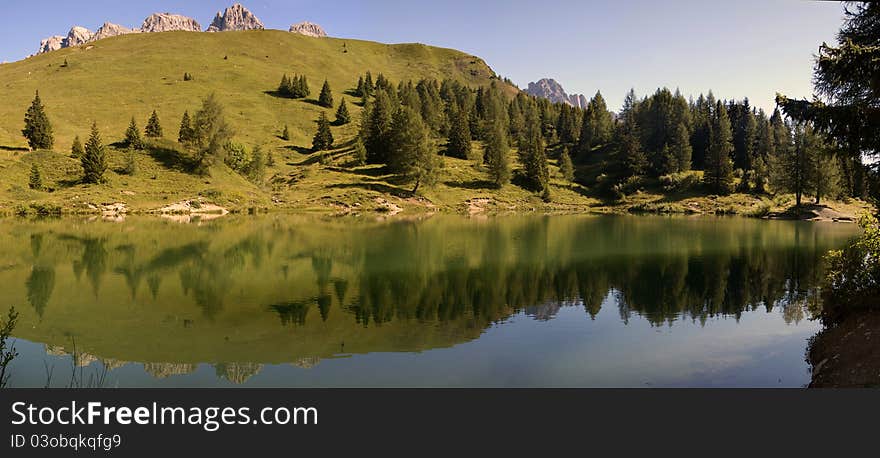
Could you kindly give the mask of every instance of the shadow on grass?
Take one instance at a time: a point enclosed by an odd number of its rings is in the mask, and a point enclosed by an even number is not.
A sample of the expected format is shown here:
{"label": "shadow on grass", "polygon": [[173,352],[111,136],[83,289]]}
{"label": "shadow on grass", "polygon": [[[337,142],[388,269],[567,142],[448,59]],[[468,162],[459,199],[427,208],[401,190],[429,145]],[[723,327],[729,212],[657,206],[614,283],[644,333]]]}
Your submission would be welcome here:
{"label": "shadow on grass", "polygon": [[447,181],[443,183],[445,185],[449,187],[463,189],[477,190],[490,189],[497,189],[497,187],[491,182],[487,180],[472,180],[463,182]]}
{"label": "shadow on grass", "polygon": [[329,188],[348,189],[357,188],[386,194],[401,198],[408,198],[414,196],[411,191],[401,189],[384,183],[367,182],[365,183],[341,183],[330,185]]}
{"label": "shadow on grass", "polygon": [[30,151],[29,148],[25,147],[16,147],[4,145],[0,145],[0,151],[24,152],[26,152]]}
{"label": "shadow on grass", "polygon": [[305,99],[298,99],[306,103],[311,104],[320,108],[327,109],[333,108],[331,107],[327,107],[321,104],[320,103],[317,99],[312,99],[309,98]]}
{"label": "shadow on grass", "polygon": [[196,170],[197,166],[196,160],[185,153],[176,149],[160,145],[151,145],[146,150],[147,154],[166,168],[187,173],[192,173]]}
{"label": "shadow on grass", "polygon": [[329,169],[333,171],[367,177],[377,178],[392,175],[387,166],[382,166],[380,167],[361,168],[341,167],[330,167]]}
{"label": "shadow on grass", "polygon": [[56,181],[57,185],[61,188],[69,188],[77,186],[83,184],[85,184],[82,177],[75,178],[63,179]]}

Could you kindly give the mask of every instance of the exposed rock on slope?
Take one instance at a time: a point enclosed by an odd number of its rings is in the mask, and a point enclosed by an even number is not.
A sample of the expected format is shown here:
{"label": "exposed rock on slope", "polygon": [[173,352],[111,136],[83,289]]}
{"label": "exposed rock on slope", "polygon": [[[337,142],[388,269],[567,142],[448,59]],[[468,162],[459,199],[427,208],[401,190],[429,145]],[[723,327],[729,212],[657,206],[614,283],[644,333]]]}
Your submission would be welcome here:
{"label": "exposed rock on slope", "polygon": [[141,28],[142,33],[148,33],[174,31],[201,31],[201,26],[195,19],[180,15],[168,13],[156,13],[146,18]]}
{"label": "exposed rock on slope", "polygon": [[70,30],[61,47],[69,47],[81,45],[91,40],[94,35],[89,29],[78,26],[73,26]]}
{"label": "exposed rock on slope", "polygon": [[250,11],[240,4],[237,3],[222,12],[218,12],[213,21],[206,31],[211,32],[245,30],[264,29],[263,23]]}
{"label": "exposed rock on slope", "polygon": [[108,22],[105,22],[96,32],[92,38],[92,41],[98,40],[115,36],[140,32],[120,25]]}
{"label": "exposed rock on slope", "polygon": [[306,21],[296,24],[292,25],[289,30],[290,32],[315,37],[327,37],[327,33],[320,25]]}
{"label": "exposed rock on slope", "polygon": [[559,83],[552,79],[545,78],[533,83],[529,83],[528,88],[524,91],[529,94],[547,99],[555,103],[563,103],[580,108],[586,108],[588,101],[584,95],[576,94],[567,94]]}
{"label": "exposed rock on slope", "polygon": [[45,39],[41,41],[39,49],[36,54],[39,54],[54,51],[62,48],[65,37],[56,35]]}

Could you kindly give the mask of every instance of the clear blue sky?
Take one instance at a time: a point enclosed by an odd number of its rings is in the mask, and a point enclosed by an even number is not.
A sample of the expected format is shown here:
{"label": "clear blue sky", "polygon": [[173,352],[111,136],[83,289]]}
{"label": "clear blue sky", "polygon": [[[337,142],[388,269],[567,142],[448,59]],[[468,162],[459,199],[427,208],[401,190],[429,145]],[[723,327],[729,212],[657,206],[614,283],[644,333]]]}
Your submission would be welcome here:
{"label": "clear blue sky", "polygon": [[[613,110],[619,109],[625,92],[632,86],[641,97],[661,86],[680,89],[687,96],[712,89],[718,97],[740,99],[748,96],[753,104],[771,110],[776,91],[799,97],[811,97],[812,58],[822,41],[833,42],[844,11],[840,3],[797,0],[689,1],[623,0],[611,1],[543,0],[467,0],[427,1],[383,0],[243,0],[243,4],[260,17],[268,28],[287,29],[291,23],[307,20],[323,25],[331,35],[387,42],[417,42],[459,49],[482,57],[499,73],[524,88],[528,82],[549,76],[559,81],[569,93],[593,94],[599,88]],[[72,25],[82,25],[94,30],[106,20],[135,28],[152,12],[167,11],[195,17],[205,28],[217,11],[232,4],[234,0],[143,0],[139,1],[97,0],[63,0],[17,1],[4,0],[0,26],[4,32],[0,44],[0,61],[16,61],[36,50],[41,39],[56,34],[64,36]]]}

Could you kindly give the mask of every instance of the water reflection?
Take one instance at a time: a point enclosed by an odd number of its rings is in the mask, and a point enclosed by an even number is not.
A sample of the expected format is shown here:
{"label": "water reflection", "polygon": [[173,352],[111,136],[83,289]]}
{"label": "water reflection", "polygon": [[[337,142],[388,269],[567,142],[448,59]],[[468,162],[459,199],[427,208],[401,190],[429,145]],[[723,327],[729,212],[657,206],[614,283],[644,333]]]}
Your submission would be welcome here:
{"label": "water reflection", "polygon": [[[99,360],[112,371],[134,360],[156,379],[196,374],[201,363],[213,365],[215,378],[244,384],[267,364],[291,364],[314,368],[320,360],[359,354],[420,351],[449,347],[478,339],[487,329],[520,313],[546,323],[568,308],[581,308],[585,320],[595,320],[609,303],[625,325],[637,317],[652,326],[668,327],[682,321],[701,325],[717,316],[737,320],[750,311],[779,312],[785,324],[805,320],[805,305],[816,300],[816,288],[823,274],[821,257],[856,234],[854,226],[726,219],[603,217],[513,217],[478,221],[441,216],[424,221],[384,223],[269,216],[256,218],[226,218],[197,226],[159,220],[131,218],[117,224],[73,220],[35,221],[7,220],[0,234],[0,285],[0,304],[31,304],[22,314],[18,337],[47,345],[47,355],[73,352],[72,342],[77,346],[76,365]],[[617,326],[618,339],[627,333],[627,326]],[[26,380],[18,383],[42,386],[41,380]]]}

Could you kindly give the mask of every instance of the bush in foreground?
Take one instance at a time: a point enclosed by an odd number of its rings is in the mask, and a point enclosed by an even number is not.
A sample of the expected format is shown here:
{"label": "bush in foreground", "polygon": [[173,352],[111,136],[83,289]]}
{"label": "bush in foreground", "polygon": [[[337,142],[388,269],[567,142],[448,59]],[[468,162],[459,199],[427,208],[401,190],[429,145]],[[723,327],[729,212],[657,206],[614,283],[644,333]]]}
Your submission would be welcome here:
{"label": "bush in foreground", "polygon": [[825,326],[832,326],[842,321],[847,314],[857,310],[880,309],[880,224],[874,217],[866,215],[861,218],[860,224],[866,231],[861,237],[843,249],[829,252],[827,258],[829,269],[825,286],[822,291],[823,301],[820,317]]}

